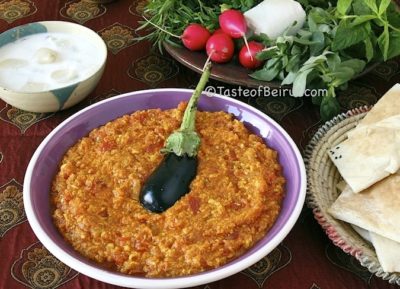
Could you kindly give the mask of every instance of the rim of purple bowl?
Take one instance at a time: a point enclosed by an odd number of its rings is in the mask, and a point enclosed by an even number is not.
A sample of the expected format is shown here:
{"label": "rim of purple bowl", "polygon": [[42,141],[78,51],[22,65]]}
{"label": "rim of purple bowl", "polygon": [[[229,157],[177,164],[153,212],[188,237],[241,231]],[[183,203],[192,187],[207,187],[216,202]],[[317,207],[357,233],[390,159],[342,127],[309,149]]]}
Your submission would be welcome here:
{"label": "rim of purple bowl", "polygon": [[64,152],[79,139],[93,129],[102,125],[118,117],[140,109],[159,108],[163,109],[174,108],[181,100],[188,100],[194,90],[188,89],[152,89],[127,93],[107,99],[91,105],[74,114],[60,124],[44,139],[35,152],[29,164],[25,175],[23,192],[25,208],[28,220],[34,232],[38,238],[49,251],[68,266],[88,276],[101,281],[119,286],[147,288],[179,288],[199,285],[215,281],[237,273],[252,265],[269,253],[284,239],[293,227],[299,216],[305,200],[306,184],[306,177],[304,165],[301,155],[296,145],[283,128],[268,116],[249,105],[232,98],[215,94],[211,96],[203,95],[199,102],[199,110],[215,111],[223,110],[233,114],[253,132],[261,136],[269,146],[278,151],[279,161],[283,168],[283,172],[287,181],[286,188],[286,193],[281,211],[275,223],[268,233],[245,254],[218,268],[188,276],[171,278],[149,278],[132,276],[104,269],[77,253],[72,248],[60,235],[51,220],[49,198],[49,186]]}

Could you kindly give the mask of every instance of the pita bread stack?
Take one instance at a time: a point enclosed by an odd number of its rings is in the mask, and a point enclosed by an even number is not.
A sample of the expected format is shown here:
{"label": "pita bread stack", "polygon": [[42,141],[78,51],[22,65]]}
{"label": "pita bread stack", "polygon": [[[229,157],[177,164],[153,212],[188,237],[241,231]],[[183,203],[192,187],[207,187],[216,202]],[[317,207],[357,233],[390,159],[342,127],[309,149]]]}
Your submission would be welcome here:
{"label": "pita bread stack", "polygon": [[348,136],[346,140],[330,150],[329,155],[347,184],[338,198],[329,209],[329,213],[336,218],[355,225],[368,231],[370,239],[375,249],[380,263],[385,272],[400,272],[400,84],[396,84],[387,92]]}

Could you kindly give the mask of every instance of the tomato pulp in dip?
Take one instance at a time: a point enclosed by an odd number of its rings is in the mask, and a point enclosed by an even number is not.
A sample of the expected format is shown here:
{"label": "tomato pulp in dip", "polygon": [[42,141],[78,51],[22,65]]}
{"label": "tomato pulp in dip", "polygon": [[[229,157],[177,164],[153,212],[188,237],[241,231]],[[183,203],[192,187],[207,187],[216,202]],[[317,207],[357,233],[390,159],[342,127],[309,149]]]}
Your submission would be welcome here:
{"label": "tomato pulp in dip", "polygon": [[29,35],[0,47],[0,86],[6,89],[18,92],[35,92],[52,90],[70,85],[78,82],[94,74],[101,64],[102,59],[95,45],[80,35],[54,32],[48,32]]}
{"label": "tomato pulp in dip", "polygon": [[190,187],[190,192],[162,214],[152,213],[143,208],[138,200],[141,186],[163,158],[160,152],[168,135],[180,125],[185,106],[181,103],[177,109],[165,110],[153,109],[126,115],[92,131],[69,150],[61,161],[60,168],[53,182],[51,198],[54,206],[53,219],[60,232],[71,245],[84,256],[124,273],[154,277],[168,277],[188,275],[218,267],[243,254],[265,235],[274,223],[280,211],[284,192],[284,180],[276,152],[266,146],[259,137],[249,132],[243,124],[226,112],[198,112],[196,118],[196,129],[202,139],[198,155],[198,172]]}

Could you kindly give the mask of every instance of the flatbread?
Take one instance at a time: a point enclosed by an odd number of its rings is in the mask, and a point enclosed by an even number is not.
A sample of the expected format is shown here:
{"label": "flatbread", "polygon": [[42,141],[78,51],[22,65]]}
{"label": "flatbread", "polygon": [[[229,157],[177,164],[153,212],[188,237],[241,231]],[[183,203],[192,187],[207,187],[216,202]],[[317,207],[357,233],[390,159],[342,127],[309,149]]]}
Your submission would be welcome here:
{"label": "flatbread", "polygon": [[[352,224],[363,237],[371,241],[375,249],[379,261],[384,271],[389,272],[400,272],[400,227],[397,222],[400,218],[400,145],[399,141],[400,127],[400,84],[396,84],[388,91],[360,122],[355,129],[348,133],[348,139],[332,149],[329,155],[343,177],[349,184],[343,189],[341,194],[328,211],[334,217]],[[342,182],[339,188],[343,188]]]}
{"label": "flatbread", "polygon": [[397,83],[381,97],[377,103],[373,107],[361,121],[359,122],[358,127],[378,122],[386,118],[396,115],[400,114],[400,84]]}
{"label": "flatbread", "polygon": [[380,264],[381,264],[382,268],[385,272],[400,272],[400,243],[394,241],[377,234],[370,232],[371,241],[374,247]]}
{"label": "flatbread", "polygon": [[379,122],[361,126],[356,128],[348,134],[348,139],[333,148],[329,151],[329,156],[346,182],[351,188],[353,192],[357,193],[367,188],[375,183],[396,172],[400,169],[400,115],[396,115],[391,117],[379,121]]}
{"label": "flatbread", "polygon": [[329,155],[331,159],[339,171],[341,175],[356,194],[400,169],[400,153],[399,138],[397,130],[400,126],[400,84],[395,84],[375,105],[360,122],[355,129],[348,133],[348,139],[331,149]]}
{"label": "flatbread", "polygon": [[400,243],[400,228],[399,224],[400,216],[400,173],[395,173],[390,178],[386,178],[360,193],[354,194],[348,185],[328,210],[329,213],[336,218],[352,224]]}
{"label": "flatbread", "polygon": [[372,232],[370,232],[353,224],[352,226],[358,234],[360,234],[363,238],[372,243],[373,247],[374,247],[380,264],[385,272],[400,272],[400,243],[394,241]]}

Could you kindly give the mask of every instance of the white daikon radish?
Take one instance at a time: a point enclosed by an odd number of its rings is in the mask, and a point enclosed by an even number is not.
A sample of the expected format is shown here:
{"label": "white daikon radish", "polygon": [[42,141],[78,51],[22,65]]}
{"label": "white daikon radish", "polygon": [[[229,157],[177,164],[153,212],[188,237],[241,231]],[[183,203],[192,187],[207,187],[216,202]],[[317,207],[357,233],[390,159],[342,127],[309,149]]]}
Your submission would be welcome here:
{"label": "white daikon radish", "polygon": [[[268,35],[271,39],[275,39],[283,34],[284,31],[289,27],[288,35],[293,35],[302,27],[305,21],[306,15],[305,11],[299,3],[293,0],[266,0],[244,13],[244,14],[248,27],[253,30],[255,34],[259,34],[263,33]],[[296,22],[296,25],[292,25]]]}

